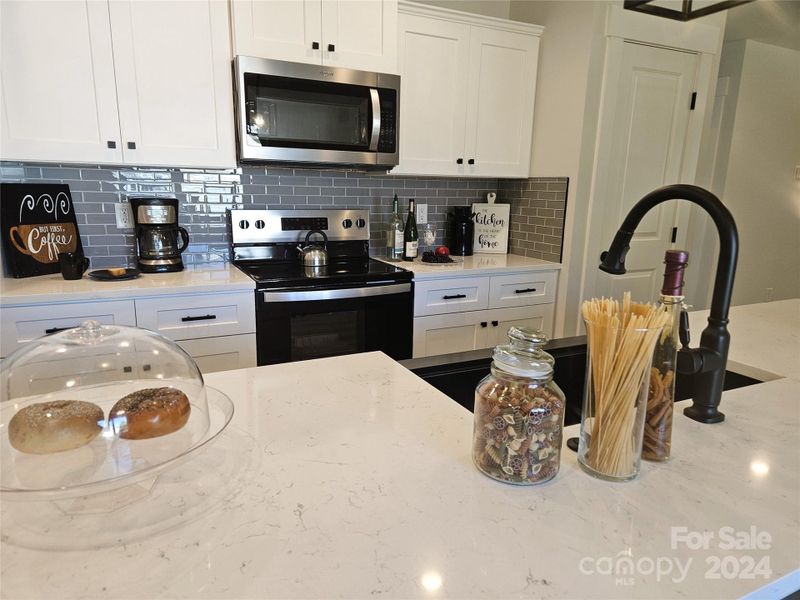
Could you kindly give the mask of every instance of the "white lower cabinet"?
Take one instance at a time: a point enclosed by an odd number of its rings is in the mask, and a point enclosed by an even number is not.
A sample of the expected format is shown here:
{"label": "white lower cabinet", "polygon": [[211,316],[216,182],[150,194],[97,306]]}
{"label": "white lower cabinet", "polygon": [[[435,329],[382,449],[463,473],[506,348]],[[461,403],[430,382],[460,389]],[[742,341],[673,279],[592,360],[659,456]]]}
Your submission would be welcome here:
{"label": "white lower cabinet", "polygon": [[177,342],[196,362],[202,373],[236,369],[256,366],[256,337],[254,333],[219,337],[182,340]]}
{"label": "white lower cabinet", "polygon": [[[143,297],[126,300],[103,300],[4,307],[0,313],[0,356],[5,357],[27,342],[62,329],[75,327],[90,319],[109,325],[121,325],[136,326],[158,332],[176,341],[196,362],[203,373],[256,366],[255,305],[252,291],[238,291],[167,296]],[[116,359],[111,356],[108,362],[113,363]],[[121,364],[120,368],[136,366]]]}
{"label": "white lower cabinet", "polygon": [[468,351],[484,348],[490,348],[507,340],[508,329],[513,326],[522,327],[531,327],[545,331],[548,335],[552,335],[553,315],[553,304],[546,304],[519,308],[493,309],[439,315],[415,317],[414,324],[413,358]]}
{"label": "white lower cabinet", "polygon": [[489,348],[506,341],[508,329],[513,326],[537,328],[552,336],[554,317],[554,302],[558,271],[538,271],[488,276],[479,276],[418,281],[415,285],[413,348],[414,358]]}

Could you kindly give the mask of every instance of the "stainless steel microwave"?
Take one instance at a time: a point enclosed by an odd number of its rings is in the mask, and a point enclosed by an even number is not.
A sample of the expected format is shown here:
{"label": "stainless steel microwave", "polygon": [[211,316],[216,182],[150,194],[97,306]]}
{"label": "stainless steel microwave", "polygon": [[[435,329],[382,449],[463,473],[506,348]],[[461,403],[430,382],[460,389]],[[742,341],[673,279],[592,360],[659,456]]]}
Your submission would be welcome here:
{"label": "stainless steel microwave", "polygon": [[244,162],[265,162],[345,165],[387,170],[398,164],[398,112],[400,89],[400,76],[242,56],[237,56],[234,60],[237,134],[240,160]]}

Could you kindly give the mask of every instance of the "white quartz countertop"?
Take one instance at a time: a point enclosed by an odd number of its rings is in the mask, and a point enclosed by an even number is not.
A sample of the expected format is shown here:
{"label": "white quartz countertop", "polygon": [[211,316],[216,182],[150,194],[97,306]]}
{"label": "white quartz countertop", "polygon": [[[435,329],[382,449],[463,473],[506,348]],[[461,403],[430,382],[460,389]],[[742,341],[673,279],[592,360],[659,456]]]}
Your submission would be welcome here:
{"label": "white quartz countertop", "polygon": [[380,257],[376,257],[377,259],[413,272],[415,279],[434,279],[450,277],[461,277],[473,275],[494,275],[527,272],[554,270],[561,270],[561,264],[543,260],[510,254],[475,254],[467,257],[453,256],[454,263],[436,264],[425,263],[418,259],[412,262],[392,262]]}
{"label": "white quartz countertop", "polygon": [[217,265],[209,264],[186,267],[182,272],[145,274],[135,279],[119,281],[94,281],[86,275],[80,280],[64,280],[60,273],[20,279],[0,278],[0,306],[6,306],[61,302],[69,302],[104,299],[115,299],[175,294],[215,292],[227,292],[241,290],[255,290],[255,282],[230,263]]}
{"label": "white quartz countertop", "polygon": [[[667,464],[645,463],[637,481],[615,484],[594,479],[578,469],[574,452],[563,449],[561,471],[554,480],[540,487],[516,487],[489,480],[471,462],[472,414],[380,352],[209,374],[205,382],[229,394],[237,408],[231,424],[207,451],[162,474],[149,496],[107,514],[65,514],[51,504],[38,509],[3,499],[0,574],[3,598],[225,598],[734,598],[773,584],[758,597],[779,597],[800,585],[800,406],[800,380],[782,379],[725,393],[722,402],[727,418],[722,424],[703,425],[683,417],[677,405],[672,458]],[[726,548],[733,535],[751,546],[739,550]],[[689,546],[705,535],[706,547]],[[574,425],[564,437],[578,434]]]}
{"label": "white quartz countertop", "polygon": [[[728,328],[731,338],[728,360],[728,369],[761,380],[772,379],[776,376],[800,378],[800,298],[730,307]],[[698,344],[702,330],[707,326],[708,310],[690,312],[691,347]]]}

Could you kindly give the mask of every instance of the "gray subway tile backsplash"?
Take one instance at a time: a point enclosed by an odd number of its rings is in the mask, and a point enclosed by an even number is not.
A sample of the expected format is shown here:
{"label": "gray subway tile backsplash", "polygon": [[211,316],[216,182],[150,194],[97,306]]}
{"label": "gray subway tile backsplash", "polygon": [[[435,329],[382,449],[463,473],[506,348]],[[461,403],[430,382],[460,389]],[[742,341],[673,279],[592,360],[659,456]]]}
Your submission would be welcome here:
{"label": "gray subway tile backsplash", "polygon": [[[484,201],[488,192],[498,192],[498,202],[512,203],[510,252],[557,261],[560,257],[567,178],[540,178],[512,180],[396,176],[341,169],[313,169],[265,166],[245,166],[234,169],[195,169],[43,164],[0,162],[0,182],[63,183],[70,185],[84,249],[94,268],[131,264],[134,252],[132,231],[116,229],[114,203],[126,201],[128,195],[146,194],[176,196],[180,202],[179,223],[189,231],[190,245],[182,257],[187,264],[229,260],[226,212],[230,208],[277,209],[370,208],[370,249],[374,256],[383,254],[385,229],[395,191],[401,200],[401,210],[405,213],[409,197],[428,205],[428,219],[436,231],[436,244],[444,243],[446,215],[450,207]],[[547,231],[536,232],[537,225],[547,227]]]}

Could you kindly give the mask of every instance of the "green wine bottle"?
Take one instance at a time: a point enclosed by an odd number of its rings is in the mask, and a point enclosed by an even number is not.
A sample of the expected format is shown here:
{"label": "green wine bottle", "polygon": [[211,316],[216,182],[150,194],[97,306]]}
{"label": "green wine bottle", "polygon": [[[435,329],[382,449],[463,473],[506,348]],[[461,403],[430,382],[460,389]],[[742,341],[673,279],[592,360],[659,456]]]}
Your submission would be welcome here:
{"label": "green wine bottle", "polygon": [[415,200],[409,198],[409,210],[404,231],[404,245],[403,260],[408,261],[412,261],[418,256],[418,242],[419,238],[414,210]]}

